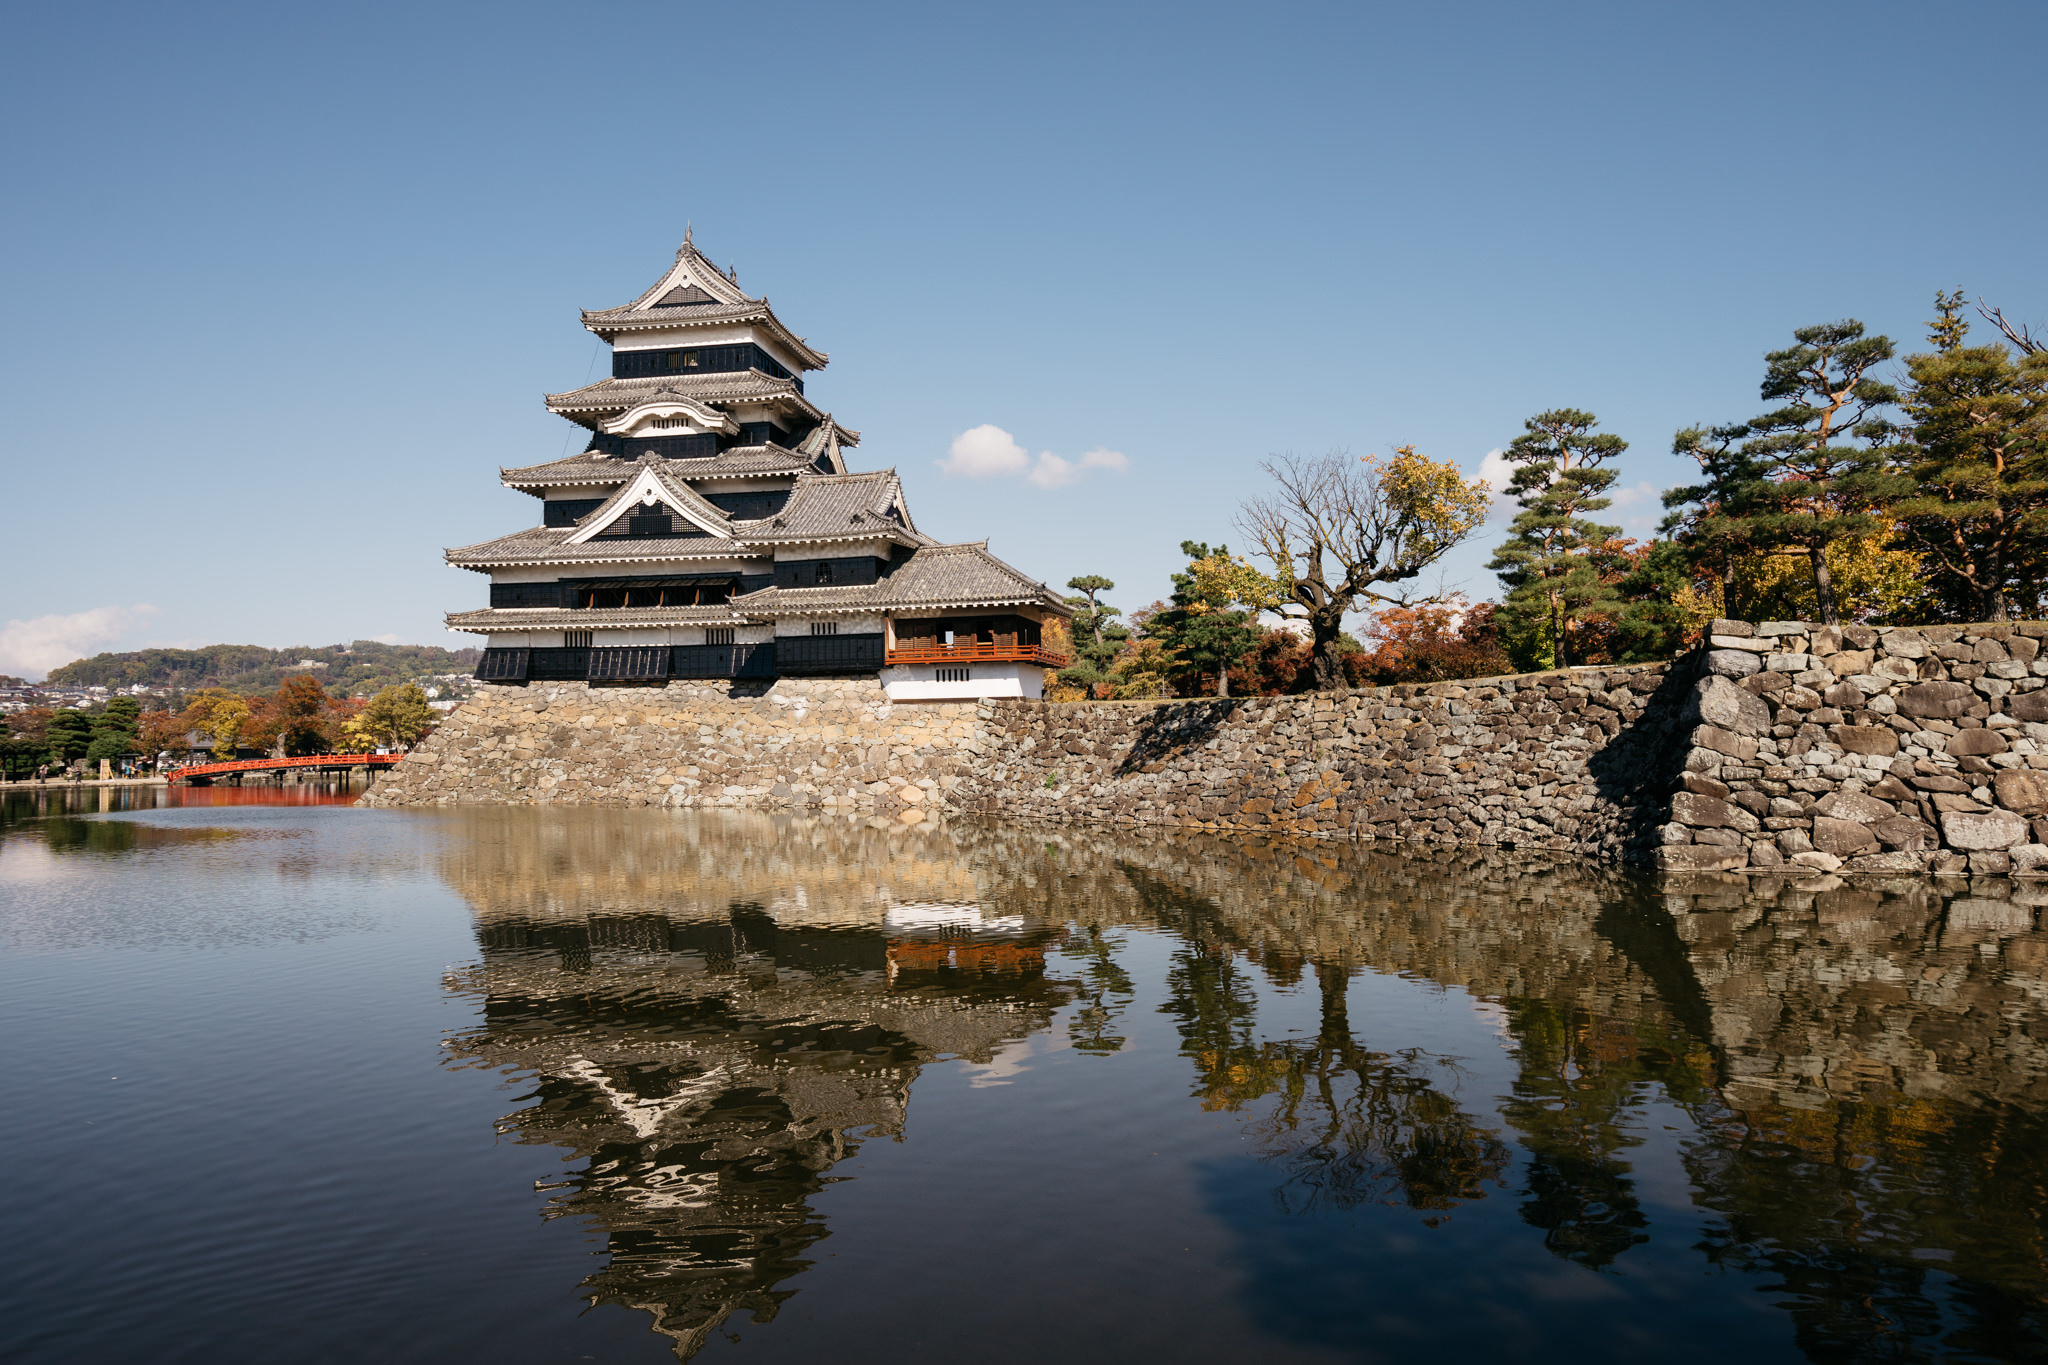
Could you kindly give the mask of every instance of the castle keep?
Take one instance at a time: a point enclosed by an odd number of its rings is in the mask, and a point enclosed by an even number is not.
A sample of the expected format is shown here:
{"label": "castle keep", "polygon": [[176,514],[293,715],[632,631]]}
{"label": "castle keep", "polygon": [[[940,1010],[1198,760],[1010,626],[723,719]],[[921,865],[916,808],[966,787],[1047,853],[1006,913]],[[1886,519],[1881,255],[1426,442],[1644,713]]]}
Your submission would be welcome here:
{"label": "castle keep", "polygon": [[942,545],[916,528],[896,471],[852,472],[844,454],[860,437],[806,397],[804,374],[825,368],[829,358],[784,325],[763,297],[748,296],[686,238],[671,267],[631,304],[582,314],[583,326],[611,346],[611,376],[545,400],[549,409],[590,433],[581,453],[551,463],[500,470],[503,483],[540,500],[540,525],[445,553],[450,564],[490,576],[489,606],[448,615],[449,627],[487,637],[478,677],[491,683],[640,683],[834,676],[868,680],[896,701],[1040,696],[1044,673],[1067,662],[1044,627],[1073,613],[1058,595],[988,552],[986,542]]}

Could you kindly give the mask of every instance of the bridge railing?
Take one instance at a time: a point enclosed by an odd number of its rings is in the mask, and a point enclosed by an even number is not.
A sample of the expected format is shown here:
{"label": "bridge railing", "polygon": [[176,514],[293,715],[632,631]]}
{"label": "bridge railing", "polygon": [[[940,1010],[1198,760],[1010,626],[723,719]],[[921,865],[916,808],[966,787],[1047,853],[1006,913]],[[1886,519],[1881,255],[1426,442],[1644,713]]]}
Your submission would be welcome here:
{"label": "bridge railing", "polygon": [[402,760],[404,754],[379,754],[353,753],[292,756],[180,765],[171,769],[167,776],[173,782],[185,777],[208,776],[237,772],[274,771],[292,768],[375,766],[390,766]]}

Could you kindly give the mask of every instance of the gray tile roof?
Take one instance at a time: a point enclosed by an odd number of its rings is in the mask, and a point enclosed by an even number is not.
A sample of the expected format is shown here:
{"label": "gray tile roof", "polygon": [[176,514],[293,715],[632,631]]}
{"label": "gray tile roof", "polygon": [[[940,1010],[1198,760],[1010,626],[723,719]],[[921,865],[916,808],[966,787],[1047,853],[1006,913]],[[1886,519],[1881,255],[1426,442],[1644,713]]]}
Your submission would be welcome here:
{"label": "gray tile roof", "polygon": [[[931,543],[917,531],[908,514],[900,481],[893,470],[854,474],[806,474],[799,478],[786,505],[774,518],[748,526],[747,538],[760,543],[783,543],[832,539],[857,539],[888,536],[912,545]],[[899,516],[884,515],[893,506]]]}
{"label": "gray tile roof", "polygon": [[787,328],[773,312],[766,297],[751,298],[711,263],[687,236],[674,262],[646,292],[625,306],[581,312],[585,327],[606,339],[623,332],[756,322],[785,346],[804,369],[823,369],[830,359]]}
{"label": "gray tile roof", "polygon": [[667,625],[743,625],[747,618],[722,605],[664,608],[565,609],[557,608],[525,609],[483,609],[445,614],[444,620],[449,628],[477,632],[547,629],[587,629],[594,626]]}
{"label": "gray tile roof", "polygon": [[834,421],[831,414],[827,413],[823,421],[798,443],[797,451],[811,459],[820,472],[838,474],[848,473],[841,445],[857,445],[859,437],[857,433],[850,433]]}
{"label": "gray tile roof", "polygon": [[780,379],[755,370],[676,376],[657,376],[621,379],[609,377],[578,389],[558,394],[543,395],[548,410],[560,415],[616,413],[649,400],[665,389],[686,397],[723,406],[739,403],[756,403],[794,408],[816,421],[825,415],[805,398],[792,380]]}
{"label": "gray tile roof", "polygon": [[534,527],[473,545],[448,549],[443,554],[448,563],[463,567],[669,561],[762,558],[761,554],[745,544],[716,537],[624,540],[601,540],[573,546],[563,544],[577,528]]}
{"label": "gray tile roof", "polygon": [[733,611],[761,617],[857,611],[890,612],[1025,605],[1039,606],[1067,617],[1074,611],[1058,594],[991,554],[984,544],[924,545],[875,585],[804,588],[767,588],[732,599]]}
{"label": "gray tile roof", "polygon": [[[673,460],[668,463],[678,477],[694,480],[742,477],[790,476],[812,470],[813,458],[771,444],[733,448],[707,458]],[[542,487],[578,484],[612,485],[630,478],[638,466],[635,461],[585,452],[568,458],[534,466],[501,469],[501,481],[516,487]]]}

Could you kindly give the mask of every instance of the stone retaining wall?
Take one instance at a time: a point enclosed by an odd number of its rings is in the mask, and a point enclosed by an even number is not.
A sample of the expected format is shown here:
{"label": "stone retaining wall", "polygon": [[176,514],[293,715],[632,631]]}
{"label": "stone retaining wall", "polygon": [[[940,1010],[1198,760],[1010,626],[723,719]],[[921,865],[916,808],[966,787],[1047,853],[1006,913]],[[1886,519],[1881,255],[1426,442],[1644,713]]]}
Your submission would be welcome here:
{"label": "stone retaining wall", "polygon": [[1037,822],[1172,826],[1456,844],[1507,845],[1625,861],[1647,861],[1683,757],[1682,701],[1694,670],[1655,664],[1278,698],[1224,699],[1148,706],[1014,702],[985,706],[974,768],[955,794],[955,805],[980,813]]}
{"label": "stone retaining wall", "polygon": [[2040,649],[2048,624],[1834,629],[1793,622],[1750,623],[1714,621],[1692,705],[1699,719],[1655,863],[1669,870],[1808,869],[1884,873],[2048,871],[2048,726],[2048,661]]}
{"label": "stone retaining wall", "polygon": [[1683,871],[2048,873],[2048,624],[1880,629],[1718,621],[1705,647],[1673,662],[1304,696],[1155,703],[893,704],[872,681],[781,680],[770,685],[673,683],[657,688],[563,684],[484,688],[364,798],[367,804],[527,803],[856,809],[914,821],[948,811],[1045,824],[1173,827],[1528,849]]}
{"label": "stone retaining wall", "polygon": [[910,813],[942,800],[968,771],[966,744],[977,723],[974,703],[893,706],[875,681],[783,679],[769,686],[740,683],[671,683],[662,688],[593,686],[583,683],[486,686],[456,710],[424,744],[374,785],[361,804],[399,806],[474,803],[640,806],[809,806]]}

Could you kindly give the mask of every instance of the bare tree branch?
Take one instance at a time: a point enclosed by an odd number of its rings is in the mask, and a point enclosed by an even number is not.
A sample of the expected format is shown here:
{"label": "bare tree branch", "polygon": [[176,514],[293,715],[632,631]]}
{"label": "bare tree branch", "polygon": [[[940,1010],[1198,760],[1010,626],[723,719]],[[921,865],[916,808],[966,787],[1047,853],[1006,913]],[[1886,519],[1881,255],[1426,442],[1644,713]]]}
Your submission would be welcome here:
{"label": "bare tree branch", "polygon": [[2007,320],[2000,309],[1986,306],[1981,300],[1977,304],[1977,310],[1984,319],[1990,322],[2015,346],[2024,354],[2036,354],[2048,349],[2048,345],[2034,339],[2029,329],[2023,325],[2015,325]]}

